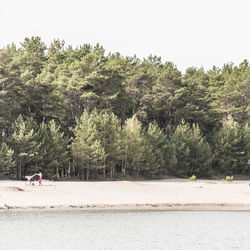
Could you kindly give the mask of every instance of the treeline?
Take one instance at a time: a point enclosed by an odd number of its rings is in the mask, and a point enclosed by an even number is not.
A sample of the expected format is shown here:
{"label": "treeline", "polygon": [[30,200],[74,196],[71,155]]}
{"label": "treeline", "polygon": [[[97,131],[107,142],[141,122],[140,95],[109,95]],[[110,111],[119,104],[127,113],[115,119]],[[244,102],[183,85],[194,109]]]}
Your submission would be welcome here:
{"label": "treeline", "polygon": [[184,75],[170,62],[162,63],[160,57],[152,56],[140,61],[137,57],[123,57],[118,53],[105,55],[105,51],[100,45],[92,46],[85,44],[74,49],[70,46],[66,47],[63,41],[55,40],[47,47],[38,36],[24,39],[20,47],[13,44],[0,49],[0,176],[4,178],[15,178],[20,179],[35,172],[41,171],[45,177],[53,179],[75,177],[86,180],[94,179],[138,177],[155,178],[166,176],[188,177],[194,174],[201,178],[219,174],[229,175],[238,174],[248,175],[250,170],[250,130],[249,126],[250,112],[250,65],[246,59],[240,65],[226,64],[221,69],[214,67],[206,72],[201,68],[188,68]]}

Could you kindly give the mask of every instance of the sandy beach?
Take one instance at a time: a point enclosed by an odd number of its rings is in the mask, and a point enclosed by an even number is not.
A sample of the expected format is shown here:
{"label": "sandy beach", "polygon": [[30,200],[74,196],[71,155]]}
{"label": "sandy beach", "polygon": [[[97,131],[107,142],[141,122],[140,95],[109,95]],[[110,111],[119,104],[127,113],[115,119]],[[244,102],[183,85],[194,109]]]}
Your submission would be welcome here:
{"label": "sandy beach", "polygon": [[250,181],[235,181],[231,182],[207,180],[192,181],[180,179],[171,179],[169,180],[145,181],[125,181],[103,182],[44,182],[42,187],[37,183],[33,186],[26,186],[25,182],[19,181],[0,181],[0,211],[24,209],[81,209],[96,210],[100,209],[105,210],[148,210],[242,210],[250,211]]}

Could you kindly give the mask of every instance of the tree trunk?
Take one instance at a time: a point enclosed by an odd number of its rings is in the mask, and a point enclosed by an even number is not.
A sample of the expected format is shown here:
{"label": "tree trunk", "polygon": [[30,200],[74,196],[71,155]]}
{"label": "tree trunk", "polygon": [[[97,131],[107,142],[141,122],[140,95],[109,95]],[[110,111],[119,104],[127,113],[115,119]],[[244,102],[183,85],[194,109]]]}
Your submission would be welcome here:
{"label": "tree trunk", "polygon": [[71,169],[70,160],[69,163],[67,173],[67,177],[70,178],[71,173]]}
{"label": "tree trunk", "polygon": [[56,175],[58,179],[59,177],[59,170],[57,165],[56,167]]}
{"label": "tree trunk", "polygon": [[113,179],[114,169],[114,165],[115,165],[113,161],[111,164],[111,175],[110,173],[111,179]]}
{"label": "tree trunk", "polygon": [[86,179],[88,182],[89,178],[89,168],[87,168],[86,173]]}
{"label": "tree trunk", "polygon": [[135,169],[133,169],[133,175],[136,180],[137,178],[137,170]]}
{"label": "tree trunk", "polygon": [[113,166],[111,166],[110,171],[110,176],[112,180],[113,177]]}
{"label": "tree trunk", "polygon": [[19,167],[19,180],[21,180],[21,169],[22,169],[20,164]]}
{"label": "tree trunk", "polygon": [[122,163],[122,173],[125,178],[126,175],[126,161]]}
{"label": "tree trunk", "polygon": [[21,165],[22,164],[18,165],[17,172],[17,180],[21,180]]}
{"label": "tree trunk", "polygon": [[84,179],[84,169],[85,168],[81,167],[80,180],[83,181]]}

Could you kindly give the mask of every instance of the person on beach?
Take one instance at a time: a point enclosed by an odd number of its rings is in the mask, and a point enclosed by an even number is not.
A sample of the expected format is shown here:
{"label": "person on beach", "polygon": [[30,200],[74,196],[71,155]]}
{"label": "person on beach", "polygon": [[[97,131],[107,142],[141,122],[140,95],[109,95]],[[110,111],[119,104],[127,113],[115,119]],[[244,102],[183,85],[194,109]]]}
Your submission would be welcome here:
{"label": "person on beach", "polygon": [[39,186],[42,185],[42,173],[41,172],[37,175],[39,175]]}

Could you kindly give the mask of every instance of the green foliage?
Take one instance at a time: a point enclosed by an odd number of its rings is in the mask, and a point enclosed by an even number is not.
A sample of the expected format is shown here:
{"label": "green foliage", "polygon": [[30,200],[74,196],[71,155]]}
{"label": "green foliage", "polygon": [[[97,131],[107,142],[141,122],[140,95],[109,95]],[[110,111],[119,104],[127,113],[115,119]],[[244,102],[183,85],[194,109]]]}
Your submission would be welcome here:
{"label": "green foliage", "polygon": [[13,150],[14,150],[14,154],[13,157],[16,163],[16,175],[17,179],[21,180],[22,177],[28,172],[32,164],[35,164],[37,155],[38,153],[39,146],[39,142],[37,140],[37,134],[34,129],[35,128],[35,124],[32,118],[27,118],[25,121],[21,115],[20,115],[14,123],[12,127],[13,133],[11,137],[10,138],[10,144]]}
{"label": "green foliage", "polygon": [[105,153],[105,171],[109,170],[110,171],[111,179],[113,174],[115,165],[118,163],[121,157],[122,152],[121,151],[121,138],[121,121],[112,113],[105,112],[99,113],[95,110],[90,114],[89,120],[90,118],[93,122],[96,128],[97,132],[97,137],[100,141]]}
{"label": "green foliage", "polygon": [[14,166],[15,168],[15,162],[13,158],[14,152],[13,150],[6,145],[7,144],[3,142],[0,146],[0,176],[9,176],[13,177],[14,174],[15,176]]}
{"label": "green foliage", "polygon": [[247,124],[242,128],[238,123],[233,120],[232,116],[229,116],[223,123],[222,127],[214,136],[215,154],[215,162],[216,170],[222,173],[233,174],[237,173],[244,174],[249,172],[249,166],[250,168],[249,161],[249,128]]}
{"label": "green foliage", "polygon": [[125,146],[124,151],[124,156],[125,164],[130,171],[132,171],[135,177],[140,173],[142,165],[143,159],[144,148],[143,141],[143,137],[141,124],[137,117],[133,115],[133,117],[127,120],[126,119],[124,130],[124,142]]}
{"label": "green foliage", "polygon": [[209,79],[207,75],[202,68],[200,69],[192,68],[188,68],[183,78],[183,87],[181,90],[181,101],[183,102],[182,107],[178,112],[179,116],[186,121],[191,124],[198,124],[202,132],[207,135],[211,134],[213,130],[217,125],[217,120],[215,119],[214,110],[211,109],[211,105],[213,98],[212,100],[209,87]]}
{"label": "green foliage", "polygon": [[210,147],[208,143],[207,143],[202,135],[198,125],[193,124],[191,128],[189,124],[182,121],[182,124],[178,125],[176,129],[171,138],[171,143],[176,145],[171,147],[176,149],[174,155],[170,155],[169,157],[175,157],[176,159],[172,164],[171,169],[174,175],[181,176],[179,177],[189,176],[194,173],[197,176],[209,176],[211,173],[211,162],[212,156]]}
{"label": "green foliage", "polygon": [[231,114],[235,120],[241,124],[249,123],[250,115],[250,96],[249,92],[250,80],[250,66],[248,61],[244,60],[238,67],[231,64],[226,64],[221,70],[217,70],[215,79],[213,79],[211,92],[213,97],[213,102],[212,104],[215,111],[224,118]]}
{"label": "green foliage", "polygon": [[88,173],[89,169],[100,168],[104,167],[105,156],[105,152],[98,137],[98,132],[96,126],[91,118],[85,110],[79,121],[77,119],[77,125],[72,131],[74,136],[71,147],[72,149],[73,158],[75,162],[79,167],[81,179],[84,179],[84,172],[86,169],[87,175],[86,173],[86,178],[88,181]]}
{"label": "green foliage", "polygon": [[67,148],[68,140],[64,135],[64,133],[60,131],[61,127],[56,124],[54,120],[51,120],[48,124],[42,123],[38,130],[38,140],[40,143],[39,151],[37,156],[38,162],[36,171],[42,171],[45,177],[51,177],[53,176],[62,177],[67,175],[67,171],[66,168],[68,163],[69,157],[69,153]]}
{"label": "green foliage", "polygon": [[226,176],[225,180],[227,181],[231,181],[229,182],[233,181],[234,177],[232,176]]}
{"label": "green foliage", "polygon": [[61,178],[77,176],[94,179],[118,176],[125,178],[129,175],[157,178],[164,175],[185,177],[193,175],[208,177],[212,173],[211,160],[215,173],[228,175],[235,174],[249,174],[250,166],[250,133],[249,129],[250,117],[250,66],[246,59],[237,66],[227,63],[221,68],[214,67],[207,72],[200,68],[189,68],[183,75],[172,62],[162,62],[160,57],[151,55],[142,60],[136,57],[124,57],[118,53],[106,54],[104,48],[98,44],[94,45],[84,44],[76,48],[70,46],[66,47],[64,41],[55,40],[47,47],[39,37],[24,38],[24,42],[18,47],[13,44],[0,49],[0,164],[0,172],[15,176],[20,179],[26,174],[42,170],[45,177]]}
{"label": "green foliage", "polygon": [[145,173],[149,176],[161,176],[167,174],[166,164],[167,142],[166,137],[162,130],[160,128],[156,123],[150,123],[147,130],[144,134],[144,158],[143,169]]}
{"label": "green foliage", "polygon": [[152,89],[152,107],[153,105],[152,115],[161,127],[165,127],[169,125],[173,126],[177,126],[180,120],[181,120],[178,114],[181,108],[183,108],[181,91],[182,87],[181,78],[181,74],[173,64],[168,61],[159,71],[159,76],[156,82]]}
{"label": "green foliage", "polygon": [[188,179],[191,181],[196,181],[197,179],[195,175],[193,175]]}

